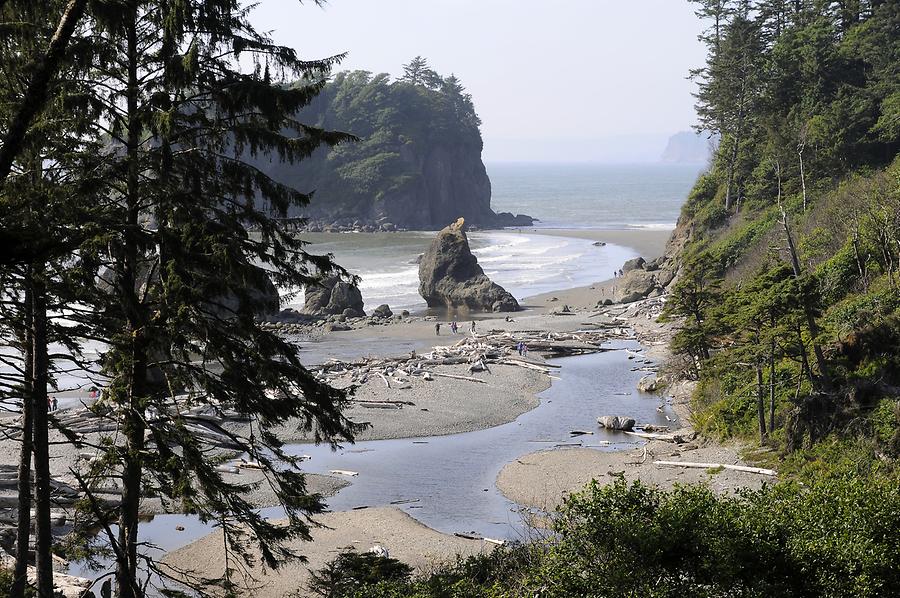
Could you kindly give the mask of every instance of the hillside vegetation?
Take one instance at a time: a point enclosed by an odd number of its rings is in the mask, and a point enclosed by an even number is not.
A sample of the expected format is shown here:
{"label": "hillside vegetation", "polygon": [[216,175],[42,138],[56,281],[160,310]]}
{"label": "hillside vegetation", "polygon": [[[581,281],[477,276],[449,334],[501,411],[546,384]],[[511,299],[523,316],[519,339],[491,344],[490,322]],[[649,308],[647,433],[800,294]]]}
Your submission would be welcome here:
{"label": "hillside vegetation", "polygon": [[721,24],[709,31],[710,62],[697,74],[699,107],[704,126],[717,128],[723,137],[710,170],[699,179],[683,210],[678,232],[687,239],[677,257],[681,275],[671,294],[668,315],[685,319],[672,347],[683,359],[679,369],[701,381],[695,407],[696,422],[705,432],[722,437],[755,437],[785,462],[781,467],[804,475],[821,469],[892,470],[900,449],[900,162],[896,157],[900,141],[900,5],[894,2],[800,2],[759,2],[750,13],[721,2],[703,2],[703,11]]}

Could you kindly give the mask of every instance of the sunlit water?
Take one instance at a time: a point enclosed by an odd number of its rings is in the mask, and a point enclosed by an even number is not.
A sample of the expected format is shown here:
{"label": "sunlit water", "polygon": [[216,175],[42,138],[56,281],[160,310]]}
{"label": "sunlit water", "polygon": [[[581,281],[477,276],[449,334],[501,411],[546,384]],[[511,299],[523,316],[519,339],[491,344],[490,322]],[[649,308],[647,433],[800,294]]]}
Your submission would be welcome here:
{"label": "sunlit water", "polygon": [[651,163],[647,164],[545,163],[487,163],[487,168],[492,184],[492,208],[499,212],[504,211],[527,214],[540,220],[538,226],[558,228],[583,228],[606,229],[629,228],[673,228],[681,207],[703,166],[692,164]]}
{"label": "sunlit water", "polygon": [[[467,234],[472,250],[486,274],[518,299],[550,291],[587,285],[606,278],[625,261],[638,255],[632,249],[615,245],[595,246],[590,240],[511,231],[475,231]],[[359,286],[367,311],[385,303],[395,310],[407,309],[413,311],[425,310],[426,305],[418,292],[419,280],[417,258],[431,245],[435,232],[401,232],[397,233],[318,233],[302,235],[310,244],[306,250],[316,254],[333,254],[335,261],[360,278]],[[302,307],[302,294],[285,289],[288,304],[296,308]]]}

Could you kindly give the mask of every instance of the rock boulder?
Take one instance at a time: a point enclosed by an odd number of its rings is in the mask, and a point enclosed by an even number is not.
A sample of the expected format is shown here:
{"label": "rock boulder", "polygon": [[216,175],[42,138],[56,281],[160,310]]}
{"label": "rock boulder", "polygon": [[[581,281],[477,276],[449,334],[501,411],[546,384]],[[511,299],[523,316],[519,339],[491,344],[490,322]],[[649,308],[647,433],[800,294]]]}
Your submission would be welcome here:
{"label": "rock boulder", "polygon": [[390,318],[393,314],[393,313],[388,304],[382,304],[373,310],[372,315],[376,317],[383,318]]}
{"label": "rock boulder", "polygon": [[635,270],[643,269],[646,262],[643,257],[638,257],[626,261],[623,266],[621,270],[625,273]]}
{"label": "rock boulder", "polygon": [[632,269],[625,274],[619,281],[617,285],[616,300],[620,303],[630,303],[641,300],[649,295],[657,286],[656,277],[652,272],[648,272],[644,270]]}
{"label": "rock boulder", "polygon": [[[308,314],[319,315],[333,315],[342,314],[352,317],[364,315],[362,295],[356,286],[335,276],[323,279],[319,285],[307,287],[305,294],[305,303],[303,311]],[[351,310],[349,316],[346,310]]]}
{"label": "rock boulder", "polygon": [[477,311],[499,311],[503,312],[516,311],[520,309],[517,301],[511,294],[488,278],[470,250],[465,230],[465,221],[461,218],[454,223],[440,231],[430,247],[423,256],[419,265],[419,293],[426,301],[429,307],[466,308]]}
{"label": "rock boulder", "polygon": [[636,422],[633,418],[621,416],[602,416],[597,419],[599,425],[604,428],[613,430],[628,431],[632,430]]}

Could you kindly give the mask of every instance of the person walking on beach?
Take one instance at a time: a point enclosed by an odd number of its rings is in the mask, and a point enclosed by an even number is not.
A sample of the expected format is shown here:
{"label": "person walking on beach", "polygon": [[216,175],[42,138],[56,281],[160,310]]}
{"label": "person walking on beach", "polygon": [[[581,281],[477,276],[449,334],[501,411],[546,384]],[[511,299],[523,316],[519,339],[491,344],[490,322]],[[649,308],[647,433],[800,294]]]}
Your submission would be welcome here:
{"label": "person walking on beach", "polygon": [[516,346],[519,355],[522,356],[524,343],[520,341],[517,345],[517,348]]}
{"label": "person walking on beach", "polygon": [[471,323],[471,334],[474,336],[476,332],[476,322],[473,320]]}
{"label": "person walking on beach", "polygon": [[527,346],[523,341],[522,346],[522,354],[526,359],[528,355],[528,348]]}
{"label": "person walking on beach", "polygon": [[55,412],[56,411],[58,410],[58,401],[57,397],[54,396],[52,400],[52,408],[51,410]]}
{"label": "person walking on beach", "polygon": [[441,325],[438,321],[438,323],[435,323],[435,334],[439,336],[440,334],[440,329]]}
{"label": "person walking on beach", "polygon": [[454,319],[451,323],[451,331],[454,335],[457,334],[458,330],[458,325],[457,323]]}

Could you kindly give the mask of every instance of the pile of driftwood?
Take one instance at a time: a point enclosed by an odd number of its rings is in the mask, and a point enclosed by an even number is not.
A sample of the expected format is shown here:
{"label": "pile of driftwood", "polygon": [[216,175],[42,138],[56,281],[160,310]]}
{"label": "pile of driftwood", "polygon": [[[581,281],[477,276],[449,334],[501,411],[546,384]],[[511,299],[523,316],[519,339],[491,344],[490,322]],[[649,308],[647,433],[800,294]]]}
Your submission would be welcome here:
{"label": "pile of driftwood", "polygon": [[[342,381],[355,385],[363,384],[370,379],[380,378],[388,388],[399,389],[410,387],[412,377],[430,381],[437,377],[453,378],[479,383],[486,383],[480,378],[437,371],[436,366],[469,365],[469,373],[490,371],[490,366],[495,364],[514,366],[550,374],[551,369],[560,367],[547,362],[531,360],[518,351],[521,343],[529,350],[548,357],[557,357],[595,353],[610,350],[601,345],[612,339],[628,338],[628,331],[620,327],[611,327],[600,330],[585,330],[572,332],[528,331],[507,332],[494,330],[484,334],[467,336],[452,345],[435,347],[432,351],[422,354],[414,352],[401,357],[372,358],[346,362],[332,360],[314,369],[320,380],[333,384]],[[375,401],[357,401],[364,406],[388,408],[395,402]]]}

